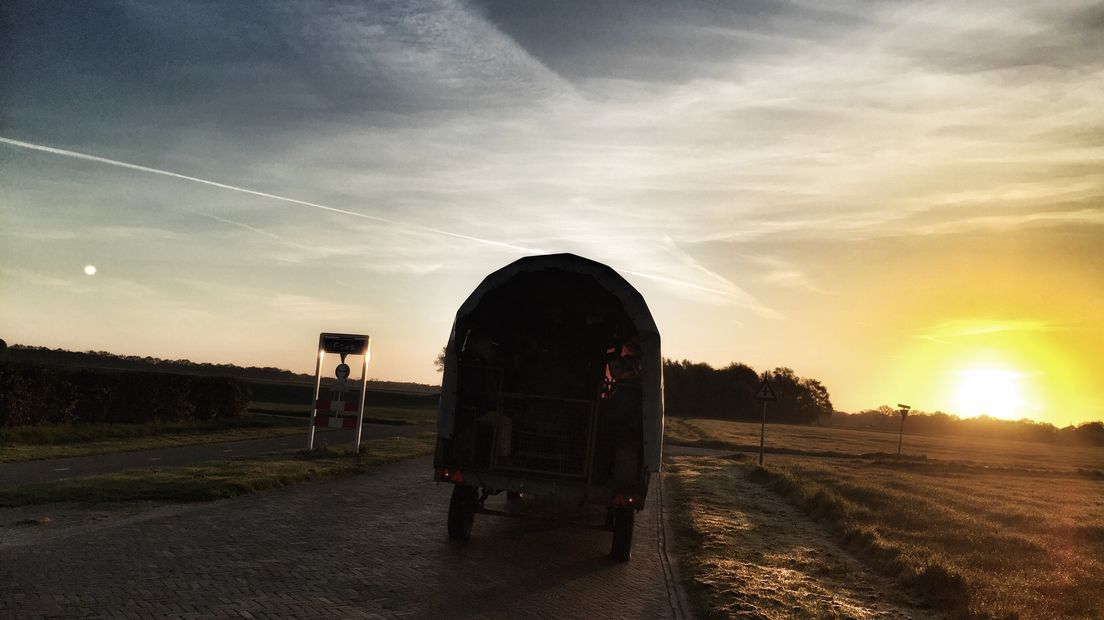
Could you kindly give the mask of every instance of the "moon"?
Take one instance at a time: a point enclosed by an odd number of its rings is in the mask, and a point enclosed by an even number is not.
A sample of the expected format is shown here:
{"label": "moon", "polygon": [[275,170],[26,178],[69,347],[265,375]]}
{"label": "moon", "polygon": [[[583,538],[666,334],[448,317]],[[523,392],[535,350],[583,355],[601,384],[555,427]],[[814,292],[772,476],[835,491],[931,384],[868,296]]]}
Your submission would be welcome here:
{"label": "moon", "polygon": [[86,265],[84,268],[84,273],[90,276],[95,275],[98,269],[93,265]]}

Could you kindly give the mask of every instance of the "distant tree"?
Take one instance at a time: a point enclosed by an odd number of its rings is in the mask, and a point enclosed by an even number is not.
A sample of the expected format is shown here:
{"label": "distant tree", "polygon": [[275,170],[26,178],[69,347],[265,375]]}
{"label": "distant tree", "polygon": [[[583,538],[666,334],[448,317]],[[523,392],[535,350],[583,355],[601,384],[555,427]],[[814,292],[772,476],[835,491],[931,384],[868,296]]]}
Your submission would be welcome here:
{"label": "distant tree", "polygon": [[1075,440],[1079,443],[1097,446],[1104,446],[1104,423],[1097,421],[1086,423],[1080,425],[1075,429],[1074,434]]}
{"label": "distant tree", "polygon": [[723,397],[727,404],[727,416],[736,419],[749,419],[754,418],[756,410],[754,396],[760,383],[760,379],[757,373],[750,367],[741,363],[732,363],[716,372],[723,388]]}
{"label": "distant tree", "polygon": [[799,377],[791,368],[780,367],[764,373],[762,377],[770,382],[777,399],[768,415],[780,422],[811,424],[816,422],[824,416],[830,416],[833,409],[827,389],[818,380]]}
{"label": "distant tree", "polygon": [[0,355],[4,354],[6,352],[7,348],[7,344],[4,340],[0,339]]}
{"label": "distant tree", "polygon": [[434,365],[438,373],[442,373],[444,369],[446,352],[447,347],[442,347],[442,349],[434,360]]}
{"label": "distant tree", "polygon": [[813,379],[802,379],[800,384],[807,392],[818,423],[830,417],[834,410],[828,390],[820,381]]}

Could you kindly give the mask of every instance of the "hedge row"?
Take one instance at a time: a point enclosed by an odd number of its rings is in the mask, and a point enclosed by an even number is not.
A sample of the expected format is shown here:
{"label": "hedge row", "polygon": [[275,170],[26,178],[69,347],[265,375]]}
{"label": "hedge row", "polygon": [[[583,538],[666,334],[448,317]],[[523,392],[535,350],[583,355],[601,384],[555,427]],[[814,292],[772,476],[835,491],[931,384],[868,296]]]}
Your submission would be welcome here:
{"label": "hedge row", "polygon": [[162,373],[70,368],[15,362],[0,362],[0,427],[49,423],[134,423],[154,421],[203,420],[236,416],[245,413],[250,400],[249,389],[245,383],[237,379]]}

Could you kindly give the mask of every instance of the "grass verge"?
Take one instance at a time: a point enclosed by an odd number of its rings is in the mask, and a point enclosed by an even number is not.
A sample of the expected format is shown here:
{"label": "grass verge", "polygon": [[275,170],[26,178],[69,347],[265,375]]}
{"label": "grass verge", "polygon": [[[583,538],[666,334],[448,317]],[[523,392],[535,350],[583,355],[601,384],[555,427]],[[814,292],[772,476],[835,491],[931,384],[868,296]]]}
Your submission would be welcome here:
{"label": "grass verge", "polygon": [[112,474],[35,484],[0,490],[0,508],[59,502],[117,502],[146,500],[183,502],[216,500],[304,482],[363,472],[374,466],[433,453],[435,435],[428,433],[409,437],[397,437],[364,441],[359,456],[345,451],[323,450],[312,452],[285,453],[253,458],[210,462],[198,466],[171,468],[136,469]]}
{"label": "grass verge", "polygon": [[241,441],[306,433],[305,423],[299,420],[269,416],[248,415],[237,418],[205,421],[156,422],[137,424],[97,424],[41,425],[0,429],[0,463],[83,456],[218,442]]}
{"label": "grass verge", "polygon": [[[84,456],[212,443],[243,441],[301,434],[306,434],[308,410],[302,406],[277,403],[257,403],[250,409],[256,413],[239,417],[204,421],[156,422],[136,424],[77,424],[25,426],[0,429],[0,463]],[[409,425],[429,424],[436,421],[436,410],[431,408],[371,406],[365,408],[364,422],[378,424]]]}
{"label": "grass verge", "polygon": [[[364,419],[365,423],[403,425],[413,425],[430,424],[436,422],[436,408],[368,405],[365,408]],[[305,418],[310,416],[310,409],[307,405],[276,402],[255,402],[250,405],[249,410],[256,413],[299,416]]]}

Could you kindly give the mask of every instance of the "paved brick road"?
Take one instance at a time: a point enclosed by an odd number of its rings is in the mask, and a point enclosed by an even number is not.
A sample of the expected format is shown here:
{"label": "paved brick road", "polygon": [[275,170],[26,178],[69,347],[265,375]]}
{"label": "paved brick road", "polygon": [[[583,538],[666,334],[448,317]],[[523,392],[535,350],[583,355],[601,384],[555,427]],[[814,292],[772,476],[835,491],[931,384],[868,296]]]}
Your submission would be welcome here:
{"label": "paved brick road", "polygon": [[121,520],[74,528],[64,535],[17,546],[0,544],[0,617],[109,617],[548,618],[676,618],[663,559],[655,488],[650,496],[648,509],[638,517],[632,560],[624,565],[606,560],[611,534],[479,515],[472,540],[465,544],[448,543],[444,524],[450,487],[429,481],[431,466],[426,458],[382,467],[370,474],[298,486],[219,502],[164,508]]}

